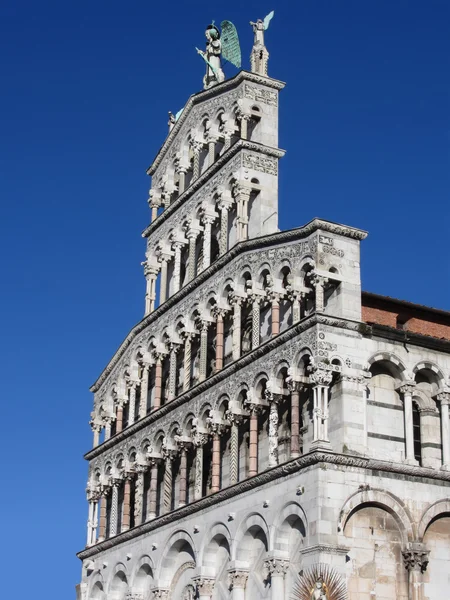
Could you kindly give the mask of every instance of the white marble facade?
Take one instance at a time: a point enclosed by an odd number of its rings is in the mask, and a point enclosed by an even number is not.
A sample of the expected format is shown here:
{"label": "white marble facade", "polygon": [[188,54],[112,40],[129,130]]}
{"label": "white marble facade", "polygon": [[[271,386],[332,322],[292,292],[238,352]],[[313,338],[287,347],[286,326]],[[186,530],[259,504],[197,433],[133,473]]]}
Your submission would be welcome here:
{"label": "white marble facade", "polygon": [[149,201],[153,219],[144,232],[147,248],[144,269],[147,283],[144,319],[134,327],[92,388],[94,446],[89,452],[87,547],[78,554],[83,563],[78,593],[79,600],[172,599],[230,600],[289,599],[295,584],[302,585],[302,573],[326,564],[345,585],[348,600],[443,600],[448,590],[450,566],[450,358],[448,341],[411,335],[406,342],[387,331],[383,334],[362,322],[359,245],[366,235],[363,231],[317,219],[298,229],[278,232],[278,161],[284,154],[278,147],[278,93],[283,83],[254,73],[241,72],[234,78],[191,97],[148,172],[153,177]]}

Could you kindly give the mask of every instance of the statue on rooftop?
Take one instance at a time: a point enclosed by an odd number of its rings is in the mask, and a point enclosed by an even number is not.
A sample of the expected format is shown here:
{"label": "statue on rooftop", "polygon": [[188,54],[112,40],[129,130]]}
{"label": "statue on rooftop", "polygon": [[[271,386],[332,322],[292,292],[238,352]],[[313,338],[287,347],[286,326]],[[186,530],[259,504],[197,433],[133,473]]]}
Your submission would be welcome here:
{"label": "statue on rooftop", "polygon": [[220,31],[214,24],[209,24],[205,30],[206,42],[206,50],[202,51],[197,48],[197,52],[202,56],[206,64],[206,73],[203,79],[203,85],[204,89],[207,89],[218,83],[221,83],[225,78],[221,65],[221,59],[222,47]]}
{"label": "statue on rooftop", "polygon": [[274,15],[274,11],[271,11],[263,20],[259,19],[255,22],[250,21],[254,34],[254,42],[250,58],[251,64],[251,71],[263,75],[267,75],[267,66],[269,54],[265,46],[264,33],[268,28],[271,20]]}
{"label": "statue on rooftop", "polygon": [[203,88],[207,89],[225,80],[225,76],[221,64],[221,57],[238,68],[241,66],[241,55],[238,36],[235,26],[229,21],[224,20],[221,24],[222,34],[213,21],[205,30],[206,41],[207,39],[205,52],[196,48],[197,52],[201,55],[206,64],[206,73],[203,79]]}

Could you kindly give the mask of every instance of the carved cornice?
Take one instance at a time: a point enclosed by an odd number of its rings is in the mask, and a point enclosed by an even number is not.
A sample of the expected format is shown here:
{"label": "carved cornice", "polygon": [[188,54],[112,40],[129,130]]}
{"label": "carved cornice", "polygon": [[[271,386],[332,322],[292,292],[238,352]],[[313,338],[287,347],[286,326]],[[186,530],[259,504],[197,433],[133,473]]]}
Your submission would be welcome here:
{"label": "carved cornice", "polygon": [[[97,392],[101,386],[138,334],[152,324],[170,309],[195,290],[203,283],[237,257],[249,251],[257,250],[272,246],[285,244],[305,239],[317,230],[321,230],[359,240],[365,239],[367,233],[361,230],[336,224],[331,222],[316,218],[302,227],[240,242],[201,273],[194,279],[167,300],[153,312],[146,316],[136,325],[131,330],[97,380],[90,388],[90,392]],[[328,324],[330,318],[324,315],[324,324]],[[345,319],[341,319],[341,323],[345,323]]]}
{"label": "carved cornice", "polygon": [[284,82],[245,71],[240,71],[236,76],[206,90],[200,92],[191,96],[184,107],[183,111],[158,152],[152,164],[147,171],[147,175],[153,175],[156,170],[165,156],[173,141],[189,116],[193,107],[211,98],[236,87],[244,81],[248,81],[262,85],[273,89],[280,90],[286,86]]}
{"label": "carved cornice", "polygon": [[[292,460],[247,479],[164,515],[135,527],[112,538],[103,541],[78,553],[77,556],[82,560],[95,556],[103,551],[148,533],[168,524],[181,522],[191,515],[208,508],[237,497],[242,494],[247,494],[252,490],[286,476],[290,476],[309,467],[323,463],[331,465],[397,474],[423,479],[432,479],[450,485],[450,472],[436,470],[429,468],[396,463],[349,455],[336,454],[322,450],[311,452],[301,457]],[[329,552],[331,548],[327,545],[323,545],[323,552]]]}
{"label": "carved cornice", "polygon": [[157,219],[146,228],[142,233],[142,237],[147,238],[153,233],[170,217],[196,192],[218,172],[225,167],[228,162],[242,150],[252,151],[279,159],[284,156],[285,151],[280,149],[264,145],[259,143],[241,139],[235,143],[203,173],[173,202],[159,215]]}
{"label": "carved cornice", "polygon": [[[289,328],[274,338],[270,338],[259,346],[242,357],[226,366],[214,375],[199,383],[184,393],[133,424],[85,454],[86,460],[91,460],[101,455],[119,443],[167,415],[231,376],[245,367],[287,343],[320,322],[322,315],[315,313]],[[337,319],[326,317],[326,324],[357,333],[360,323],[356,321]]]}

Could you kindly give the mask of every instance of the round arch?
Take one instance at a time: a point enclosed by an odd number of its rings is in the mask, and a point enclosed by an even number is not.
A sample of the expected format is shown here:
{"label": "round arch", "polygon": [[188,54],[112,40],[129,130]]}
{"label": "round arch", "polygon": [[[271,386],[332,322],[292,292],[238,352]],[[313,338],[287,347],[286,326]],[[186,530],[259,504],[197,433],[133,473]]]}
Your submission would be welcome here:
{"label": "round arch", "polygon": [[402,542],[404,546],[410,541],[415,539],[414,531],[412,521],[404,506],[399,499],[389,492],[377,489],[371,489],[367,490],[359,491],[349,497],[344,504],[340,512],[338,530],[343,534],[346,525],[352,515],[360,508],[370,506],[374,506],[383,509],[393,517],[397,524],[402,538]]}
{"label": "round arch", "polygon": [[428,528],[434,520],[440,516],[450,516],[450,498],[438,501],[427,508],[422,515],[418,527],[418,540],[422,541],[425,534]]}
{"label": "round arch", "polygon": [[169,588],[172,583],[174,573],[179,571],[183,564],[187,564],[190,566],[197,563],[197,553],[194,542],[192,538],[186,530],[178,530],[171,535],[165,543],[164,548],[158,567],[158,579],[161,587]]}
{"label": "round arch", "polygon": [[288,552],[289,548],[289,533],[291,529],[291,524],[294,519],[299,519],[302,525],[302,529],[304,533],[305,540],[307,540],[308,524],[306,514],[301,506],[295,502],[288,502],[284,506],[278,514],[271,531],[271,539],[270,546],[273,548],[282,552]]}
{"label": "round arch", "polygon": [[258,513],[252,513],[244,518],[239,527],[232,546],[232,553],[231,551],[232,560],[238,560],[238,552],[242,542],[247,532],[258,527],[263,533],[267,541],[269,551],[270,537],[268,525],[263,517]]}

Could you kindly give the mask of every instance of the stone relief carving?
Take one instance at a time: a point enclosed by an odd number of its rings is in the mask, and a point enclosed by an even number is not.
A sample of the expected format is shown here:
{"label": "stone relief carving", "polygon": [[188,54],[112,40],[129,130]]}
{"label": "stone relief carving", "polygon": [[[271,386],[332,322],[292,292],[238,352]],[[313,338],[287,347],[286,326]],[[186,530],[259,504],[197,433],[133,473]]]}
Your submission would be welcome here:
{"label": "stone relief carving", "polygon": [[245,98],[247,98],[256,102],[261,102],[268,105],[275,106],[275,108],[278,104],[278,93],[272,90],[255,86],[245,83],[245,88],[244,94]]}
{"label": "stone relief carving", "polygon": [[277,160],[270,157],[265,156],[261,155],[253,155],[248,153],[244,153],[243,160],[243,166],[257,171],[272,175],[278,175],[278,164]]}

